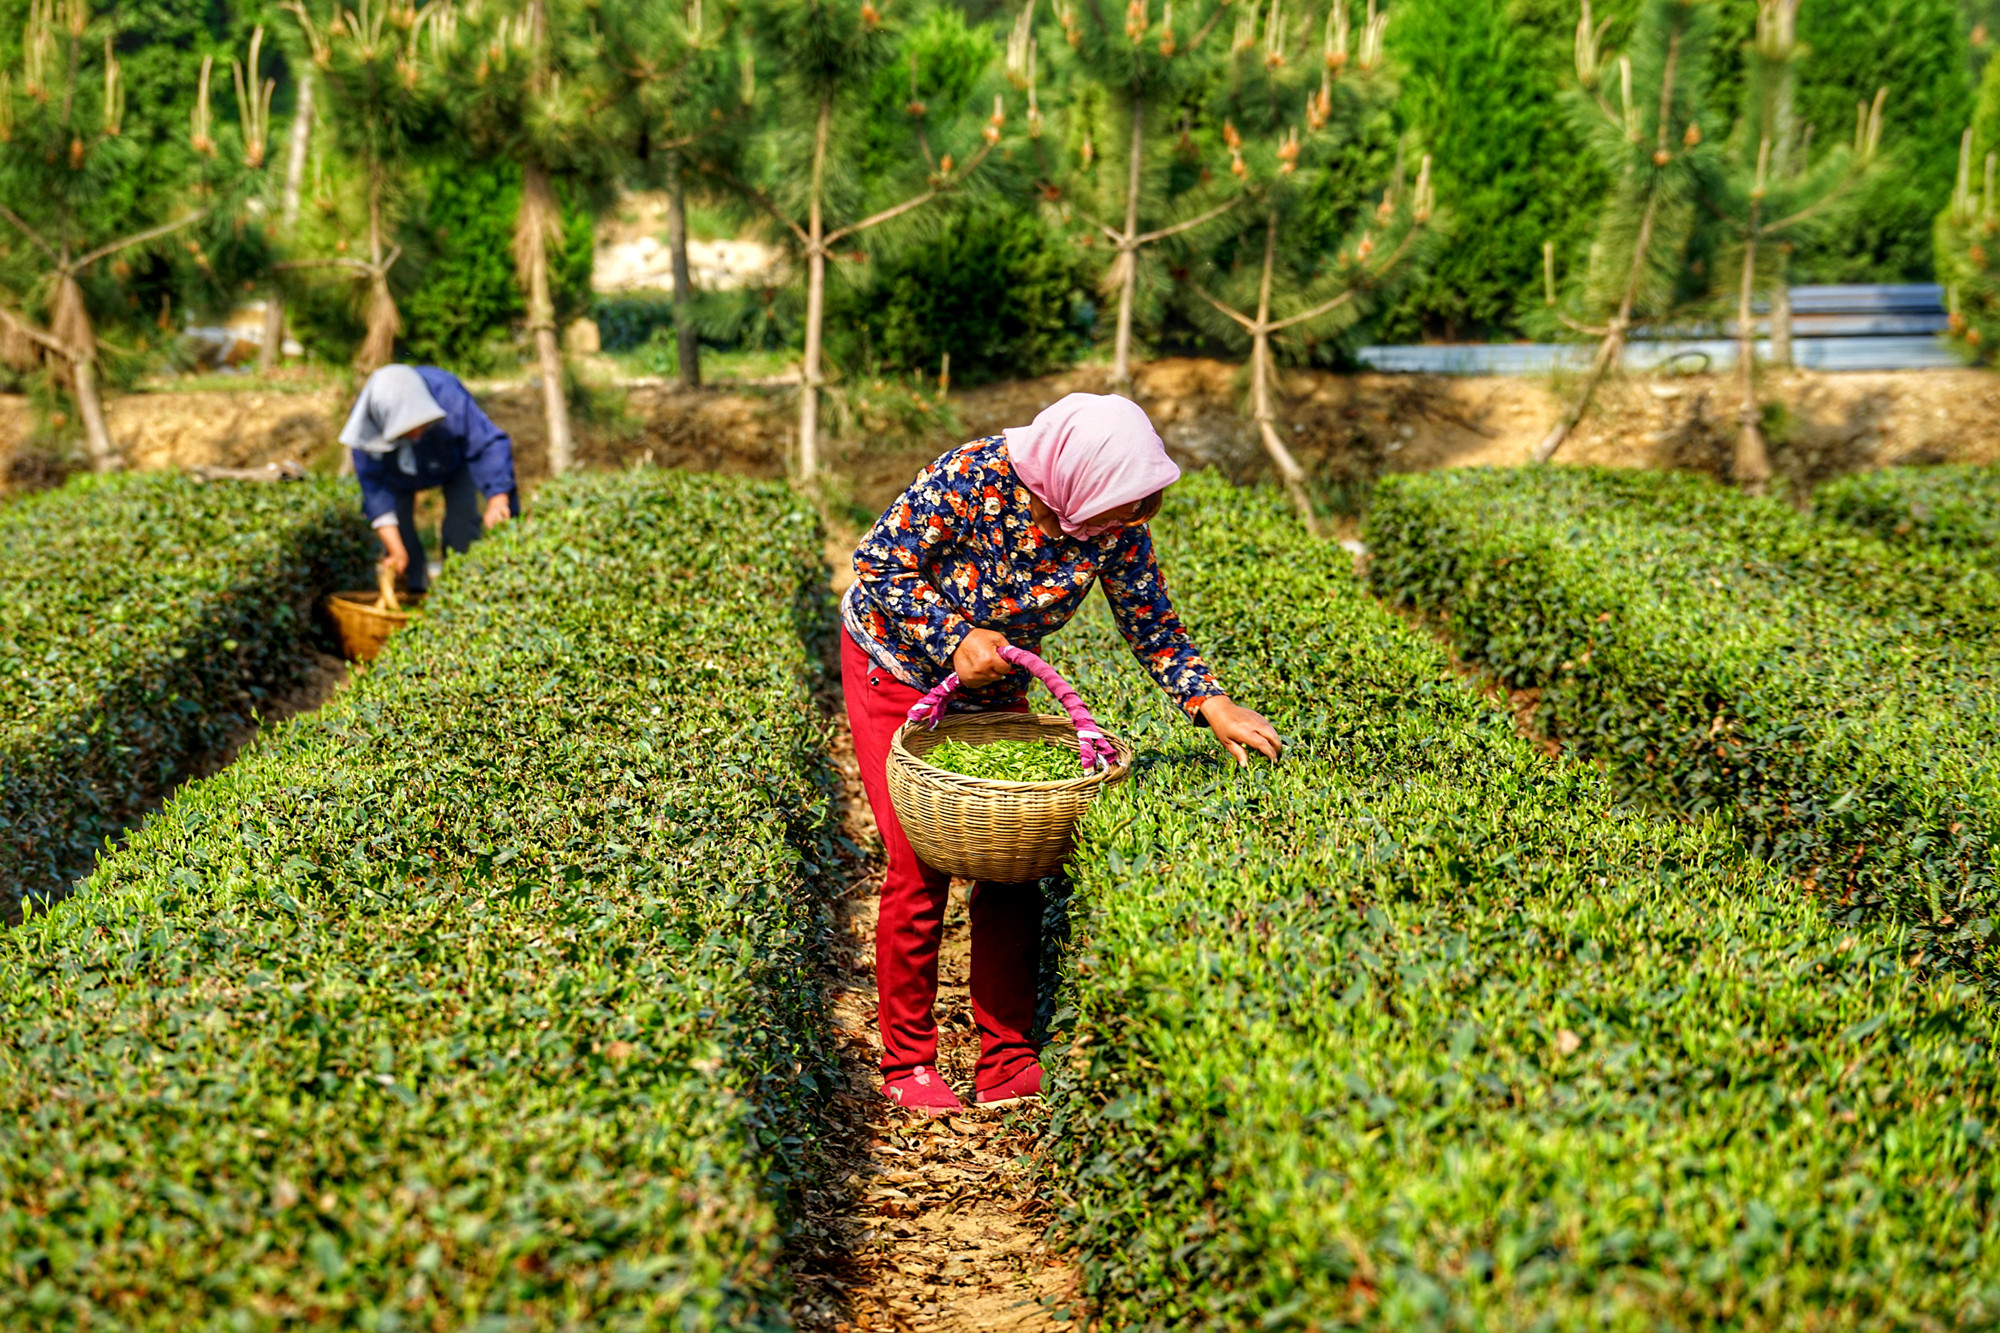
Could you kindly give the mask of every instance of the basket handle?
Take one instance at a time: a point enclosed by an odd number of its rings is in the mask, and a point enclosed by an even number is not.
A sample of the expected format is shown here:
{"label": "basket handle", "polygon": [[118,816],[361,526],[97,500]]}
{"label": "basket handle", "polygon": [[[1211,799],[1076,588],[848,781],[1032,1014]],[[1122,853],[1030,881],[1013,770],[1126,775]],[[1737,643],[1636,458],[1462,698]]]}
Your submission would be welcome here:
{"label": "basket handle", "polygon": [[[1026,670],[1045,686],[1067,713],[1077,732],[1081,764],[1086,770],[1113,766],[1117,761],[1117,751],[1098,726],[1076,692],[1052,667],[1036,654],[1011,644],[1003,644],[998,651],[1002,659]],[[947,701],[960,685],[959,676],[954,672],[911,707],[908,716],[909,722],[934,728],[945,714]]]}
{"label": "basket handle", "polygon": [[378,600],[376,606],[376,610],[398,611],[400,607],[395,588],[395,576],[386,563],[378,563]]}

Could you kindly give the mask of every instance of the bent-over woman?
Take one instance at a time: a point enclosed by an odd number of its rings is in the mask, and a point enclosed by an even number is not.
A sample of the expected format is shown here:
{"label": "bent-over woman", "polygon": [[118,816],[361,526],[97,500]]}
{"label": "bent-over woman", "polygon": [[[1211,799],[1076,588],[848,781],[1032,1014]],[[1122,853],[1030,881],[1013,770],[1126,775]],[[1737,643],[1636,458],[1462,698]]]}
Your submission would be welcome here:
{"label": "bent-over woman", "polygon": [[429,570],[413,513],[419,491],[440,487],[446,505],[439,536],[446,550],[462,554],[486,530],[502,524],[519,512],[511,439],[484,413],[457,377],[437,367],[391,364],[369,375],[339,439],[349,447],[366,514],[384,548],[383,564],[402,577],[409,593],[425,592]]}
{"label": "bent-over woman", "polygon": [[[1195,649],[1167,595],[1147,525],[1179,472],[1140,406],[1123,397],[1069,394],[1027,425],[963,445],[932,463],[864,536],[854,556],[855,581],[843,599],[843,690],[866,793],[887,851],[888,868],[879,908],[876,957],[884,1096],[902,1106],[937,1116],[963,1105],[935,1068],[937,971],[949,877],[919,860],[903,834],[888,795],[886,765],[892,739],[914,702],[955,670],[962,681],[953,710],[1025,710],[1029,678],[998,655],[1008,642],[1031,651],[1077,612],[1094,584],[1101,584],[1121,632],[1152,678],[1241,764],[1251,750],[1275,760],[1281,741],[1263,717],[1232,702]],[[971,999],[981,1044],[972,1093],[975,1105],[1005,1105],[1041,1095],[1042,1072],[1029,1034],[1035,1017],[1043,900],[1038,884],[977,884],[971,896]]]}

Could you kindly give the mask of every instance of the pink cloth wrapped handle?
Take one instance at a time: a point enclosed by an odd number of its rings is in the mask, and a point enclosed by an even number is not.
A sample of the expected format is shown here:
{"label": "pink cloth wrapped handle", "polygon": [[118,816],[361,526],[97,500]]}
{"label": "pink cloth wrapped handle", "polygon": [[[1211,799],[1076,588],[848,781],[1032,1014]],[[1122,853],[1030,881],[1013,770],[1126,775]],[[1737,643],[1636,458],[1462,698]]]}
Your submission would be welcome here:
{"label": "pink cloth wrapped handle", "polygon": [[[1045,686],[1064,709],[1078,732],[1081,765],[1086,770],[1116,765],[1118,757],[1116,749],[1104,735],[1074,689],[1045,661],[1033,653],[1007,643],[998,650],[1004,660],[1026,670]],[[955,672],[921,698],[909,711],[908,721],[934,728],[945,715],[947,702],[961,683]]]}

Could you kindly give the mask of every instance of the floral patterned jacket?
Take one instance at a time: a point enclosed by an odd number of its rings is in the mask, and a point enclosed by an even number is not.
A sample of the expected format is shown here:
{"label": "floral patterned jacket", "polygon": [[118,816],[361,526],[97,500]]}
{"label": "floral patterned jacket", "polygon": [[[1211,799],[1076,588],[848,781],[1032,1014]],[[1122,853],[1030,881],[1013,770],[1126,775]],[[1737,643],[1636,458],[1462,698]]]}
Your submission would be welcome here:
{"label": "floral patterned jacket", "polygon": [[[874,663],[908,686],[927,691],[950,673],[953,654],[974,627],[999,631],[1016,645],[1031,651],[1078,612],[1093,583],[1101,582],[1118,627],[1147,671],[1195,719],[1205,699],[1221,693],[1213,675],[1192,645],[1168,595],[1146,524],[1087,539],[1044,535],[1033,521],[1027,491],[1015,477],[1003,436],[994,435],[958,447],[927,467],[861,540],[854,557],[855,581],[841,602],[844,626]],[[983,688],[960,690],[953,705],[968,710],[1002,708],[1024,700],[1030,679],[1018,671]]]}

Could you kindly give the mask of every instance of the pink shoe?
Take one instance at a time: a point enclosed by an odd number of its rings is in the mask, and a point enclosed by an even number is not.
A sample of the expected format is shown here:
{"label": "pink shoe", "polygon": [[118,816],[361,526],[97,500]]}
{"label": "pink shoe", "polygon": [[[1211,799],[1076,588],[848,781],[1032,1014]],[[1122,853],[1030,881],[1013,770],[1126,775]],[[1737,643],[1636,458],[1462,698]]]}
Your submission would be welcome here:
{"label": "pink shoe", "polygon": [[931,1117],[938,1117],[962,1111],[964,1105],[933,1066],[920,1066],[909,1073],[885,1081],[882,1091],[886,1099],[904,1108]]}
{"label": "pink shoe", "polygon": [[1040,1098],[1042,1093],[1043,1072],[1038,1063],[1031,1063],[1006,1081],[993,1088],[975,1088],[974,1105],[984,1108],[1001,1108]]}

